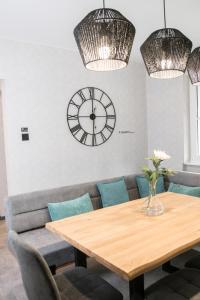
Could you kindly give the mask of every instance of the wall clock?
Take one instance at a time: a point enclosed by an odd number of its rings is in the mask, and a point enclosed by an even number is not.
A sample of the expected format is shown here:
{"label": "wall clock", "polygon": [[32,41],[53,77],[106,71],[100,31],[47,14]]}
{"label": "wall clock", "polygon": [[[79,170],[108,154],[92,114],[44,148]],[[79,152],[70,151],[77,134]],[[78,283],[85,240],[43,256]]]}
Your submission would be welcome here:
{"label": "wall clock", "polygon": [[84,145],[89,146],[97,146],[102,144],[106,142],[111,136],[114,130],[116,121],[116,115],[114,106],[109,96],[103,91],[97,88],[93,87],[86,87],[76,92],[72,97],[68,105],[67,112],[67,120],[69,128],[71,132],[75,139]]}

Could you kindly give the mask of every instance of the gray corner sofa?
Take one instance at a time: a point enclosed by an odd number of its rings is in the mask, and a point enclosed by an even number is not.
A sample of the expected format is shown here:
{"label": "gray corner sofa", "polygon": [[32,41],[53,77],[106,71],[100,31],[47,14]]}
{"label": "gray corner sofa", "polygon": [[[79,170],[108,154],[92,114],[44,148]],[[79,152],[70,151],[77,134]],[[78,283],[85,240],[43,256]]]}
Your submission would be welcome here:
{"label": "gray corner sofa", "polygon": [[[17,232],[20,236],[23,239],[34,247],[38,249],[45,259],[50,267],[59,267],[63,265],[74,261],[74,255],[72,246],[66,242],[62,240],[57,236],[45,229],[45,224],[50,221],[50,216],[48,212],[47,205],[50,202],[59,202],[73,199],[88,192],[91,197],[94,209],[98,209],[102,208],[101,199],[96,186],[97,182],[90,182],[92,183],[87,183],[53,189],[49,190],[33,192],[31,193],[8,197],[6,204],[6,220],[8,228]],[[191,186],[200,186],[200,174],[197,174],[185,172],[179,172],[174,176],[166,179],[165,183],[167,188],[170,181],[181,184]],[[130,201],[139,198],[139,196],[135,180],[135,175],[124,176],[129,194]],[[118,178],[112,178],[107,180],[97,181],[100,182],[110,182]]]}
{"label": "gray corner sofa", "polygon": [[[94,209],[102,208],[100,196],[96,186],[97,182],[93,182],[82,184],[52,189],[50,190],[40,191],[9,197],[6,202],[6,221],[8,228],[13,230],[20,234],[20,237],[37,249],[38,249],[45,259],[50,267],[59,267],[63,265],[74,261],[74,255],[73,248],[66,242],[44,228],[46,223],[51,221],[47,206],[48,202],[60,202],[73,199],[88,192],[90,195]],[[125,176],[125,180],[128,190],[130,199],[135,199],[139,197],[135,182],[135,178],[134,174],[129,176]],[[113,179],[103,180],[103,182],[110,182],[118,178],[111,178]]]}

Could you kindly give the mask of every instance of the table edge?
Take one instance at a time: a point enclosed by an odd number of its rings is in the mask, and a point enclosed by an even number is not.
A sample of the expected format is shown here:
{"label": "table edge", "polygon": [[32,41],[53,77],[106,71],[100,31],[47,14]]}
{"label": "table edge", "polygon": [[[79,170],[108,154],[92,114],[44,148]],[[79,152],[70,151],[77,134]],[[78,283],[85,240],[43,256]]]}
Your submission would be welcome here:
{"label": "table edge", "polygon": [[199,238],[180,247],[174,250],[167,253],[163,256],[151,262],[128,273],[117,267],[111,263],[105,260],[97,254],[89,250],[81,245],[77,242],[69,238],[58,232],[51,226],[51,222],[50,222],[45,225],[46,229],[56,234],[70,244],[75,248],[81,251],[90,257],[95,259],[98,262],[126,280],[130,281],[131,280],[135,278],[160,266],[166,262],[179,255],[189,250],[195,246],[196,245],[200,243],[200,236]]}

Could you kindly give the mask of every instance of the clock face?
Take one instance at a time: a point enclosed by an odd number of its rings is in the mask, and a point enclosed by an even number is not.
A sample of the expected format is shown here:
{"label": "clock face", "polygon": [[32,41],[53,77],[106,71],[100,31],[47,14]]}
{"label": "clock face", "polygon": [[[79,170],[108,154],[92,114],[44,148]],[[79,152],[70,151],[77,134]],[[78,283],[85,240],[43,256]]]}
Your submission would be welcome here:
{"label": "clock face", "polygon": [[73,95],[68,105],[67,112],[67,120],[69,128],[73,136],[81,143],[87,146],[97,146],[102,144],[108,140],[112,134],[114,130],[116,121],[116,115],[114,106],[110,98],[106,93],[99,89],[94,87],[88,87],[81,89]]}

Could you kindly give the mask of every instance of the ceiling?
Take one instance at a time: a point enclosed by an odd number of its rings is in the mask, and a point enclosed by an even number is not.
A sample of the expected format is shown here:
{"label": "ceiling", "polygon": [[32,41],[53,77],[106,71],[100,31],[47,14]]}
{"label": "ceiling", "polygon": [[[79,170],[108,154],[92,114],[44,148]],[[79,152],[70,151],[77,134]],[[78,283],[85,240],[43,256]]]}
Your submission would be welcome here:
{"label": "ceiling", "polygon": [[[98,0],[75,0],[71,1],[67,0],[0,0],[0,38],[3,38],[45,45],[74,50],[78,51],[73,36],[73,30],[77,23],[91,10],[102,7],[102,1]],[[122,14],[132,21],[136,29],[136,35],[132,54],[136,59],[140,58],[139,47],[149,34],[155,30],[163,27],[163,0],[107,0],[105,6],[119,10]],[[189,38],[193,41],[193,47],[200,45],[200,26],[199,24],[200,0],[166,0],[167,27],[173,27],[179,29]]]}

